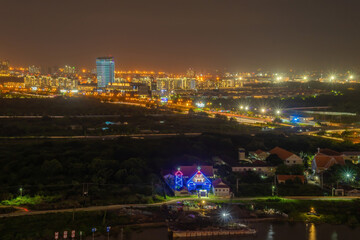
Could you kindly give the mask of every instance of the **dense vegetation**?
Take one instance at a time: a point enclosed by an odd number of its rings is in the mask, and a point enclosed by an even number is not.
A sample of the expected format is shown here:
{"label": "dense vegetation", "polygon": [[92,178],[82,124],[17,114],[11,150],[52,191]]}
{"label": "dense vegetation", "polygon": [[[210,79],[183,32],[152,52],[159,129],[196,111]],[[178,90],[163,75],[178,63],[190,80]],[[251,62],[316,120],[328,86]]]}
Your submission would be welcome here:
{"label": "dense vegetation", "polygon": [[[235,121],[224,119],[224,116],[216,118],[210,118],[205,115],[189,114],[175,114],[171,112],[125,105],[106,103],[102,103],[95,99],[90,99],[81,97],[77,98],[68,98],[58,97],[51,99],[21,98],[17,99],[0,99],[0,137],[14,137],[25,136],[29,137],[44,136],[94,136],[125,134],[160,133],[217,132],[220,133],[243,133],[257,130],[260,128],[239,125]],[[9,118],[2,118],[1,115],[10,116]],[[23,114],[27,118],[20,118]],[[19,116],[15,118],[11,116]]]}
{"label": "dense vegetation", "polygon": [[[161,169],[171,169],[182,164],[214,164],[213,157],[217,156],[227,162],[234,162],[237,157],[237,147],[244,147],[248,150],[267,149],[279,146],[298,153],[302,151],[310,153],[314,153],[318,147],[328,147],[339,151],[344,150],[359,149],[359,145],[352,145],[347,143],[335,144],[328,140],[298,136],[290,136],[285,138],[283,135],[261,134],[255,136],[245,135],[225,135],[205,134],[198,137],[180,137],[157,139],[135,139],[121,138],[117,140],[49,141],[44,140],[2,141],[0,145],[0,183],[0,194],[1,200],[7,200],[19,195],[19,188],[23,187],[23,195],[34,195],[57,196],[48,202],[52,205],[48,206],[35,205],[38,208],[80,206],[84,204],[94,204],[124,202],[142,202],[155,200],[148,198],[154,195],[163,195],[164,190],[160,177]],[[235,185],[236,177],[227,169],[223,169],[221,175],[228,181]],[[261,178],[246,180],[252,176],[243,177],[242,183],[266,183]],[[82,195],[84,188],[89,191],[89,196],[84,199]],[[61,202],[61,206],[55,205]]]}

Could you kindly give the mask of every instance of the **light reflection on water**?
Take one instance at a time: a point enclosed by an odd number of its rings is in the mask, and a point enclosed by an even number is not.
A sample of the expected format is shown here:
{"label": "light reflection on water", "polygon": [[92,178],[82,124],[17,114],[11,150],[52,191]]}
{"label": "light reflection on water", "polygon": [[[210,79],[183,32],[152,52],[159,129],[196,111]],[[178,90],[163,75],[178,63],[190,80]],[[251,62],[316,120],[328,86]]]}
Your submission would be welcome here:
{"label": "light reflection on water", "polygon": [[316,237],[316,227],[314,223],[310,223],[310,226],[308,232],[309,230],[309,236],[308,240],[314,240],[318,239]]}
{"label": "light reflection on water", "polygon": [[274,235],[273,226],[271,223],[270,225],[267,236],[267,240],[273,240],[274,239],[273,236]]}
{"label": "light reflection on water", "polygon": [[338,236],[336,231],[335,231],[332,233],[331,240],[338,240]]}
{"label": "light reflection on water", "polygon": [[[316,224],[310,223],[307,224],[303,223],[289,223],[285,222],[279,223],[261,222],[263,223],[255,223],[250,226],[257,230],[257,234],[254,236],[227,236],[212,238],[207,237],[199,238],[191,238],[195,240],[261,240],[337,240],[358,239],[353,236],[360,236],[360,228],[353,229],[343,225]],[[169,240],[167,232],[167,228],[160,228],[156,229],[144,229],[141,231],[132,233],[129,240]],[[178,239],[181,240],[190,240],[190,238]],[[120,238],[112,238],[114,240]]]}

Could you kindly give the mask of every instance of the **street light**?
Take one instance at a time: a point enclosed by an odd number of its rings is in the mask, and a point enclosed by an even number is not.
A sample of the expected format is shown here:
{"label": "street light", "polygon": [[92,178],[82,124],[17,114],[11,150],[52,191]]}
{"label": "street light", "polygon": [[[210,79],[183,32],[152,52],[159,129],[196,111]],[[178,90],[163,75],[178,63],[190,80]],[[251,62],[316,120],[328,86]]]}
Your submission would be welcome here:
{"label": "street light", "polygon": [[352,172],[348,170],[349,171],[344,172],[344,176],[345,180],[349,182],[349,181],[353,181],[355,178],[355,174]]}
{"label": "street light", "polygon": [[272,186],[272,196],[274,196],[275,190],[275,186],[273,184]]}
{"label": "street light", "polygon": [[265,113],[266,111],[265,107],[264,109],[263,107],[261,110],[262,113]]}
{"label": "street light", "polygon": [[245,110],[248,110],[250,108],[247,106],[246,105]]}
{"label": "street light", "polygon": [[23,188],[21,186],[19,190],[20,192],[20,196],[22,197]]}
{"label": "street light", "polygon": [[281,114],[281,110],[276,110],[276,114],[279,115]]}
{"label": "street light", "polygon": [[331,81],[335,80],[335,76],[333,74],[330,78]]}
{"label": "street light", "polygon": [[219,213],[219,219],[224,222],[229,221],[231,219],[231,215],[229,209],[222,209]]}
{"label": "street light", "polygon": [[223,211],[221,214],[221,216],[224,222],[228,221],[230,218],[231,217],[229,212]]}

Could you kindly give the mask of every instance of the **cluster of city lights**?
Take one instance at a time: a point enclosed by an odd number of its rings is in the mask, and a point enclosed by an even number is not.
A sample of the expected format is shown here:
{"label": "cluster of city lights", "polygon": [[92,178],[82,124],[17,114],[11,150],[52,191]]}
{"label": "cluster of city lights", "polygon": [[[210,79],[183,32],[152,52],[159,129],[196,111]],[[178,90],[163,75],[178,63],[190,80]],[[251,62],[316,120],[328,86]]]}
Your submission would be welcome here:
{"label": "cluster of city lights", "polygon": [[[250,108],[249,106],[245,106],[241,105],[240,108],[240,110],[249,110]],[[276,115],[280,115],[282,113],[281,109],[276,109],[275,112]],[[265,108],[260,108],[260,112],[264,114],[265,113],[267,112],[267,109]]]}

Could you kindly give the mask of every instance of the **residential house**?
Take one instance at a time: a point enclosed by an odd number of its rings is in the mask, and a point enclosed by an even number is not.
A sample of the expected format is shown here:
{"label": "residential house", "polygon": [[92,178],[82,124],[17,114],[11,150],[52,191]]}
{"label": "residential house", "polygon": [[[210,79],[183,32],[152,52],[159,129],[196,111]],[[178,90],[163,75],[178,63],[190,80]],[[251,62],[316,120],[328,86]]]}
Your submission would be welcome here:
{"label": "residential house", "polygon": [[297,155],[284,149],[279,147],[276,147],[269,151],[270,154],[274,154],[278,156],[281,160],[283,160],[286,165],[302,164],[303,162],[302,158],[301,158]]}
{"label": "residential house", "polygon": [[336,164],[345,165],[345,160],[344,156],[340,153],[330,149],[322,149],[318,148],[318,152],[314,157],[312,163],[312,168],[315,173],[319,173],[327,170],[331,167]]}
{"label": "residential house", "polygon": [[245,173],[249,171],[255,172],[256,173],[260,175],[267,176],[272,176],[274,175],[276,170],[276,166],[274,166],[270,165],[263,161],[257,160],[252,163],[248,163],[233,165],[232,167],[232,171],[235,172],[241,172]]}
{"label": "residential house", "polygon": [[215,196],[221,196],[225,197],[230,196],[230,187],[226,184],[219,178],[219,179],[214,180],[212,183],[213,188],[213,192]]}

